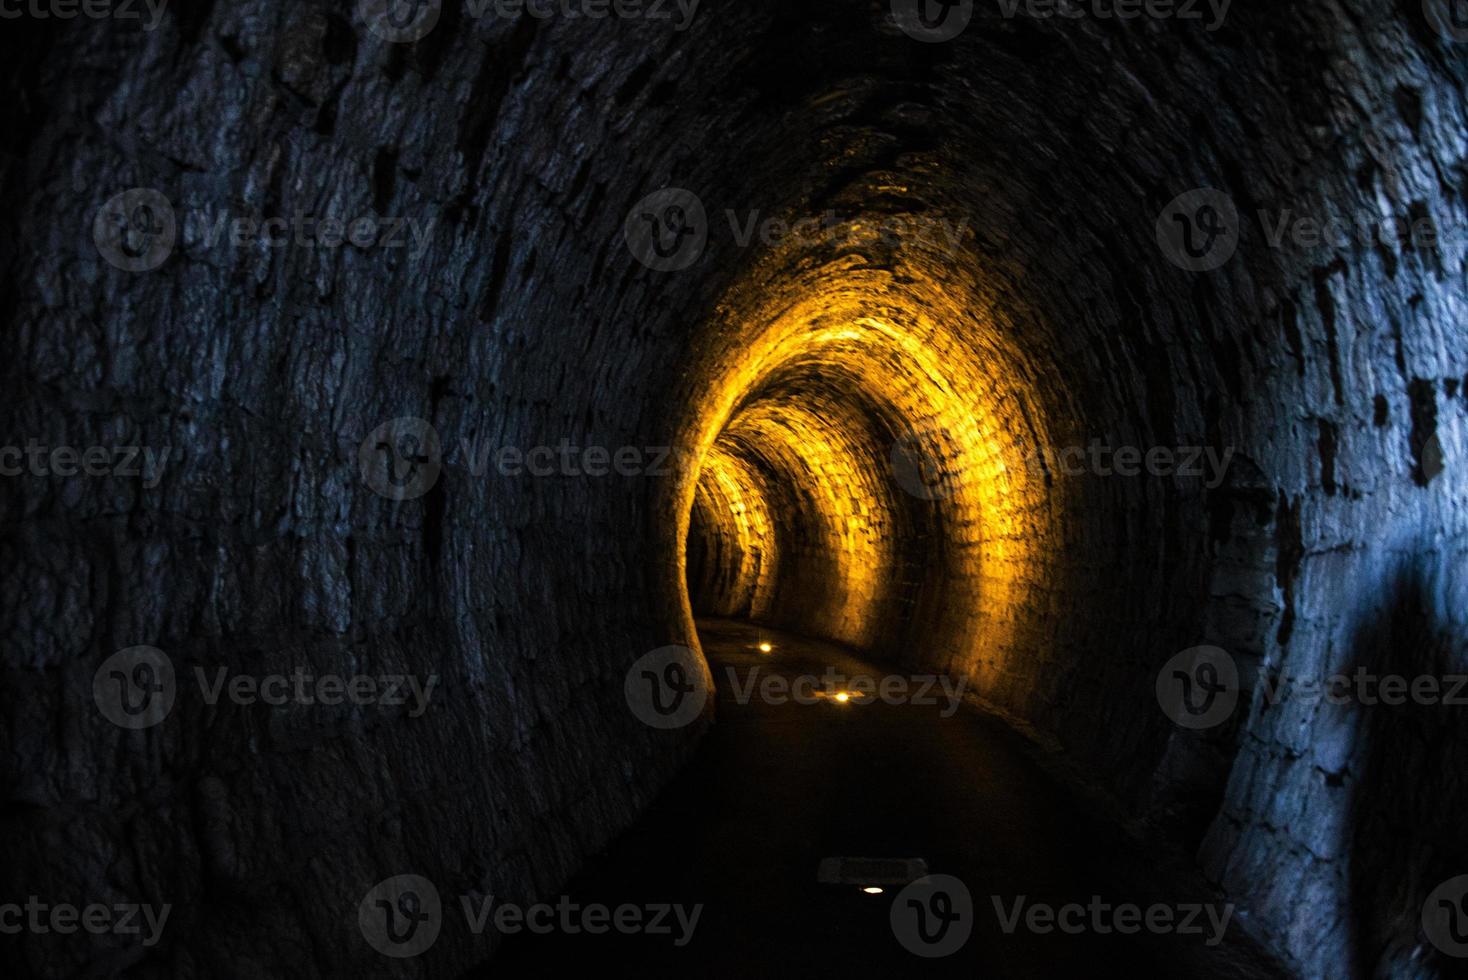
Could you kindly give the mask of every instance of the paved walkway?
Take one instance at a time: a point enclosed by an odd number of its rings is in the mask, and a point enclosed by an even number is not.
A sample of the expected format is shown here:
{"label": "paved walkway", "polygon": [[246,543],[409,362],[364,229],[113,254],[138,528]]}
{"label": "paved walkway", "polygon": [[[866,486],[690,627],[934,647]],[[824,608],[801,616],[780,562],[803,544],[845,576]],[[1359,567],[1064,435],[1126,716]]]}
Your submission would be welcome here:
{"label": "paved walkway", "polygon": [[[701,623],[701,640],[715,672],[719,718],[688,767],[673,781],[642,820],[596,857],[564,891],[577,904],[675,903],[704,905],[690,941],[680,948],[669,935],[521,936],[512,937],[484,975],[519,977],[588,975],[600,962],[614,975],[762,978],[948,976],[975,978],[1137,977],[1240,978],[1271,976],[1236,928],[1218,945],[1206,945],[1217,931],[1206,909],[1193,919],[1198,935],[1099,933],[1091,924],[1124,925],[1108,907],[1170,903],[1180,921],[1186,902],[1223,907],[1205,890],[1187,894],[1154,879],[1154,861],[1125,836],[1089,812],[1036,765],[1019,736],[966,704],[948,718],[940,689],[936,705],[837,702],[768,704],[758,698],[739,704],[729,668],[743,685],[754,668],[790,679],[835,668],[847,676],[883,674],[838,646],[722,621]],[[820,884],[816,873],[822,859],[836,856],[923,858],[931,873],[956,876],[971,893],[971,910],[940,937],[940,913],[963,910],[962,897],[932,893],[899,895],[899,886],[871,896],[855,885]],[[1081,935],[1006,928],[994,897],[1009,917],[1018,903],[1086,906],[1068,913],[1067,923],[1087,926]],[[919,907],[926,911],[928,936],[942,942],[970,927],[968,939],[951,955],[925,959],[904,945],[893,926],[892,907],[900,896],[899,928],[918,949],[935,950],[917,937]],[[761,636],[774,644],[769,656],[755,649]]]}

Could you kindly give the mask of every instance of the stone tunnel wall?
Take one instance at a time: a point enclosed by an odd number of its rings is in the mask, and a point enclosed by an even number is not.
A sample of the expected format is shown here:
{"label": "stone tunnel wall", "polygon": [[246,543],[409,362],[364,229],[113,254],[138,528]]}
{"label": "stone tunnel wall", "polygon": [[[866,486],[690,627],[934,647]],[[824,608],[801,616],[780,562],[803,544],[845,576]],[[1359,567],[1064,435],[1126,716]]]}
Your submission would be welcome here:
{"label": "stone tunnel wall", "polygon": [[[1276,341],[1266,374],[1268,397],[1247,406],[1234,429],[1242,458],[1224,494],[1209,502],[1214,571],[1205,637],[1231,650],[1243,666],[1246,694],[1222,808],[1205,839],[1203,861],[1234,894],[1246,896],[1257,925],[1309,975],[1421,976],[1449,970],[1420,934],[1424,898],[1468,863],[1461,823],[1449,815],[1462,810],[1466,704],[1384,705],[1375,686],[1339,705],[1310,694],[1309,684],[1364,669],[1376,676],[1447,677],[1468,669],[1468,566],[1465,562],[1465,342],[1465,136],[1463,51],[1433,34],[1415,9],[1385,21],[1346,6],[1362,29],[1332,36],[1325,17],[1314,26],[1306,63],[1323,65],[1320,101],[1299,119],[1288,171],[1250,163],[1250,209],[1316,215],[1352,228],[1351,242],[1303,242],[1272,263],[1246,263],[1225,285],[1238,319]],[[1358,120],[1325,146],[1315,136],[1320,121]],[[1392,228],[1386,241],[1357,230]]]}
{"label": "stone tunnel wall", "polygon": [[[1118,798],[1199,853],[1269,944],[1307,976],[1424,970],[1415,913],[1433,883],[1468,869],[1461,839],[1463,723],[1453,712],[1266,706],[1258,677],[1307,677],[1359,661],[1398,673],[1464,668],[1464,244],[1274,246],[1259,215],[1412,216],[1463,228],[1465,55],[1429,29],[1418,7],[1322,2],[1235,9],[1225,26],[981,18],[948,45],[915,45],[865,3],[708,5],[683,32],[666,23],[473,19],[455,3],[419,43],[390,45],[364,30],[346,4],[193,3],[149,33],[79,22],[28,26],[4,122],[19,149],[3,158],[9,430],[44,444],[170,446],[157,481],[21,476],[6,495],[5,564],[5,834],[22,857],[0,879],[5,891],[177,904],[175,930],[142,964],[157,972],[382,970],[355,930],[356,897],[389,874],[422,873],[445,895],[544,896],[637,812],[685,757],[697,730],[657,735],[627,715],[621,679],[634,658],[665,643],[694,642],[683,588],[683,531],[699,475],[684,462],[671,474],[517,476],[495,465],[501,447],[712,448],[741,410],[795,391],[860,394],[862,385],[821,368],[740,380],[741,359],[809,299],[849,288],[833,309],[879,308],[941,366],[968,369],[990,499],[918,500],[874,481],[924,400],[898,390],[868,419],[837,426],[862,453],[859,504],[894,532],[850,544],[889,571],[826,605],[766,588],[774,618],[967,676],[993,705],[1052,734]],[[105,656],[138,643],[160,647],[186,678],[196,669],[437,674],[429,710],[309,712],[207,705],[188,695],[160,727],[127,733],[95,715],[90,683]],[[740,246],[724,219],[726,210],[854,221],[913,212],[967,222],[961,242]],[[1158,711],[1152,683],[1169,656],[1201,642],[1230,650],[1251,693],[1230,724],[1200,736],[1180,731]],[[156,187],[192,225],[158,273],[124,273],[99,260],[89,232],[101,203],[127,187]],[[205,240],[214,218],[296,214],[402,216],[426,231],[400,248],[263,247]],[[1072,477],[1032,466],[1033,454],[1098,439],[1121,445],[1233,449],[1225,481]],[[695,190],[711,214],[709,246],[689,271],[659,274],[637,264],[622,243],[623,219],[642,196],[670,184]],[[1238,254],[1219,270],[1193,274],[1168,265],[1154,238],[1157,214],[1193,187],[1222,189],[1246,219]],[[394,503],[364,486],[356,454],[373,427],[404,415],[429,421],[444,446],[442,473],[423,497]],[[138,955],[31,938],[23,962],[45,976]],[[437,975],[486,955],[485,941],[451,930],[413,968]],[[813,534],[794,574],[817,574],[832,550]]]}
{"label": "stone tunnel wall", "polygon": [[[411,872],[431,879],[452,911],[465,893],[522,903],[554,892],[584,857],[630,821],[683,759],[698,729],[658,734],[629,714],[621,686],[631,661],[663,643],[690,642],[673,603],[651,590],[654,460],[677,434],[660,428],[657,397],[684,330],[660,285],[616,242],[622,216],[636,199],[669,111],[637,113],[667,97],[640,65],[677,40],[663,25],[632,25],[607,44],[603,25],[449,21],[418,45],[390,45],[361,29],[347,3],[173,5],[153,34],[86,21],[5,27],[26,32],[6,127],[25,149],[5,159],[8,430],[47,445],[172,447],[158,480],[19,477],[7,485],[5,524],[4,834],[8,847],[0,892],[69,901],[173,903],[166,941],[149,951],[116,938],[26,937],[22,972],[57,977],[132,963],[150,975],[448,975],[487,957],[490,946],[451,915],[432,950],[413,961],[386,961],[361,939],[356,905],[379,880]],[[428,711],[208,706],[192,683],[194,668],[254,677],[295,670],[438,677]],[[103,262],[91,240],[92,218],[110,196],[129,187],[157,188],[171,200],[182,226],[176,251],[156,273],[125,273]],[[204,239],[212,220],[296,215],[404,217],[429,233],[400,247],[265,247]],[[181,680],[176,707],[158,727],[129,732],[107,723],[92,703],[92,676],[107,655],[141,643],[164,650]],[[397,503],[373,492],[360,475],[358,449],[377,425],[402,416],[431,422],[443,447],[443,471],[426,495]],[[563,441],[643,452],[630,478],[502,473],[498,450],[558,446]]]}

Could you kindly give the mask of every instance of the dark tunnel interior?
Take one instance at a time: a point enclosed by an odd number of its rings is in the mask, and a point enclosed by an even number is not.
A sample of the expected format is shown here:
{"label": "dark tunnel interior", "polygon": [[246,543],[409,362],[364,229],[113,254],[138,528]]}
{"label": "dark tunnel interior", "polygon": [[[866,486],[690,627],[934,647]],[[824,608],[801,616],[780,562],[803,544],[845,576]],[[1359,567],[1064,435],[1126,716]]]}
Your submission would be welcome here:
{"label": "dark tunnel interior", "polygon": [[1452,0],[164,0],[0,1],[5,405],[0,760],[0,939],[18,976],[560,976],[586,962],[653,975],[939,975],[1431,978],[1463,975],[1468,926],[1468,4]]}

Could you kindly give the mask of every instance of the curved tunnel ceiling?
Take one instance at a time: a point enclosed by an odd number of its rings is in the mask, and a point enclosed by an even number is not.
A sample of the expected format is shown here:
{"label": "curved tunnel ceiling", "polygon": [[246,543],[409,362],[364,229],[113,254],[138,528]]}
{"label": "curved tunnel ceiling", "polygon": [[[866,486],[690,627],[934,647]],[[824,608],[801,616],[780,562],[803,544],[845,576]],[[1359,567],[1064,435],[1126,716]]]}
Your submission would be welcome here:
{"label": "curved tunnel ceiling", "polygon": [[[931,560],[945,554],[943,593],[927,595],[926,604],[966,622],[978,615],[981,590],[989,615],[1002,614],[1014,567],[1025,563],[1021,515],[1038,497],[1024,482],[1024,468],[1004,466],[1005,454],[1017,465],[1035,431],[1001,428],[1001,406],[1022,404],[1013,380],[1021,374],[983,343],[984,326],[966,312],[966,304],[897,259],[883,267],[856,245],[789,283],[794,296],[779,294],[732,326],[744,335],[732,363],[712,365],[706,414],[694,423],[697,452],[715,451],[706,464],[712,484],[734,482],[774,517],[775,539],[764,547],[775,565],[793,549],[803,552],[783,576],[821,584],[827,608],[782,610],[770,618],[870,649],[901,642],[912,607],[924,601],[917,581]],[[923,547],[920,540],[947,536],[949,548]],[[925,629],[928,644],[958,641]],[[715,535],[739,537],[738,530],[715,523]],[[781,542],[788,521],[800,530]]]}

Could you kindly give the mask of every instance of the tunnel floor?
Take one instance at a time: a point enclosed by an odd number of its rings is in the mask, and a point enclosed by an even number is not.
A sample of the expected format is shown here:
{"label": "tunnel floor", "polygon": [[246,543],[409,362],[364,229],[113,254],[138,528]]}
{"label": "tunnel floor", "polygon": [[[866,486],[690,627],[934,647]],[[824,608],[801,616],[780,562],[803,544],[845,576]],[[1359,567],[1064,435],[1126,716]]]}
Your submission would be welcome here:
{"label": "tunnel floor", "polygon": [[[754,696],[739,704],[730,668],[744,687],[753,668],[789,679],[834,668],[846,676],[889,674],[832,644],[729,621],[700,621],[700,638],[714,674],[718,718],[693,758],[640,820],[599,855],[561,892],[577,904],[676,903],[705,906],[686,946],[675,946],[674,936],[521,934],[510,938],[490,968],[473,975],[558,977],[598,961],[656,976],[949,975],[1037,978],[1063,974],[1249,978],[1281,976],[1233,924],[1220,945],[1204,944],[1213,929],[1203,916],[1204,935],[1043,935],[1002,929],[993,896],[1012,911],[1017,896],[1057,906],[1099,897],[1110,903],[1218,903],[1205,886],[1163,879],[1157,858],[1049,776],[1021,737],[967,702],[945,720],[944,705],[869,703],[769,704]],[[896,887],[871,896],[854,886],[817,883],[818,863],[831,856],[924,858],[931,874],[952,874],[967,883],[974,904],[974,931],[961,950],[944,958],[920,959],[900,946],[888,921]],[[772,655],[757,652],[759,639],[773,643]]]}

